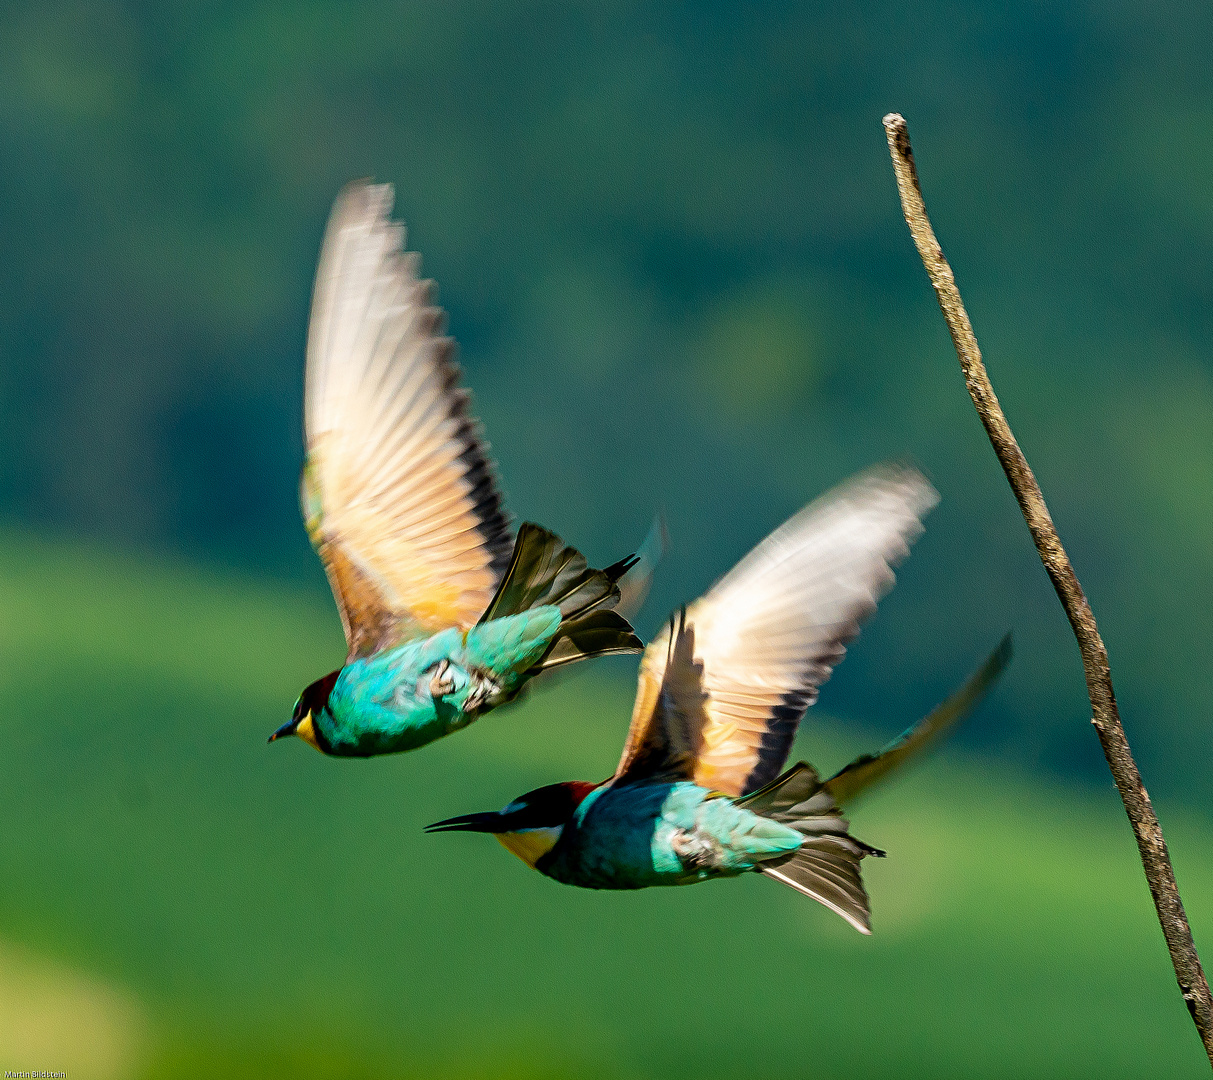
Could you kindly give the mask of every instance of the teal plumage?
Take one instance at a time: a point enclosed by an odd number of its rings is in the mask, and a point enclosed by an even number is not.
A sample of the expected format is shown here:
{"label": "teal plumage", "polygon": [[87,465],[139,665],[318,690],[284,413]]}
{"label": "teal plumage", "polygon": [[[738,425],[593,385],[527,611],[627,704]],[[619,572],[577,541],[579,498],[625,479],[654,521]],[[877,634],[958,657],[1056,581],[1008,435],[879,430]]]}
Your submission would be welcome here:
{"label": "teal plumage", "polygon": [[307,530],[329,577],[347,639],[347,656],[342,667],[315,681],[299,697],[291,720],[270,737],[295,734],[325,753],[360,756],[415,749],[516,698],[531,678],[553,667],[591,657],[643,648],[624,615],[644,601],[661,539],[647,541],[645,552],[598,571],[551,532],[527,522],[513,535],[479,426],[472,416],[432,283],[419,279],[417,255],[403,252],[404,229],[390,220],[391,188],[354,183],[335,202],[318,267],[309,333],[305,401],[306,455],[300,497]]}
{"label": "teal plumage", "polygon": [[561,883],[596,889],[635,889],[663,885],[682,885],[751,871],[763,862],[797,851],[804,839],[796,830],[754,813],[732,801],[689,782],[600,787],[584,799],[566,828],[567,834],[536,867]]}
{"label": "teal plumage", "polygon": [[[318,740],[332,753],[360,756],[411,750],[465,727],[480,713],[514,697],[553,642],[562,622],[559,608],[547,605],[520,614],[491,621],[464,633],[453,629],[354,661],[341,670],[323,708],[313,717]],[[447,692],[438,696],[430,692],[431,674],[441,666]],[[471,703],[477,694],[487,695],[479,705]]]}
{"label": "teal plumage", "polygon": [[858,869],[863,858],[883,853],[851,835],[842,807],[970,714],[1011,657],[1008,638],[959,692],[879,754],[860,757],[824,783],[806,762],[781,773],[800,719],[880,594],[893,582],[889,564],[904,555],[935,495],[921,475],[905,469],[876,469],[829,494],[773,534],[698,602],[679,612],[645,652],[631,728],[617,772],[601,784],[563,783],[534,790],[498,812],[447,819],[430,830],[489,832],[535,869],[565,884],[596,889],[629,889],[688,884],[757,871],[826,904],[863,933],[870,932],[869,901]]}

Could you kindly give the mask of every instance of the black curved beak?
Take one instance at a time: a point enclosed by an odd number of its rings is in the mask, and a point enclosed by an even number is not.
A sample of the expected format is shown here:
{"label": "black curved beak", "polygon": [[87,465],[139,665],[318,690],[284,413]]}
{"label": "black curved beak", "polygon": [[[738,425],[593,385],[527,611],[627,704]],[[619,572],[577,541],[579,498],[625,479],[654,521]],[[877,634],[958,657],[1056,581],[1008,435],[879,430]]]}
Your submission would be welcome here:
{"label": "black curved beak", "polygon": [[509,818],[499,812],[488,812],[455,817],[426,826],[424,832],[433,833],[449,831],[473,831],[485,833],[511,832]]}
{"label": "black curved beak", "polygon": [[267,742],[271,743],[277,739],[295,734],[300,722],[300,718],[294,717],[274,731],[268,738]]}

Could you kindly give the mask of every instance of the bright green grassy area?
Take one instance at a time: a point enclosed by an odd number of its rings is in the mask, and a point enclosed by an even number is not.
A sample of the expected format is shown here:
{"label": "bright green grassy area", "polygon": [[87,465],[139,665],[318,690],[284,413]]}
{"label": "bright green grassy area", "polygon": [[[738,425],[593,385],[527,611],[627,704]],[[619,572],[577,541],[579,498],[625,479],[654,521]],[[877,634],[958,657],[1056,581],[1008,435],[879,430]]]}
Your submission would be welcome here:
{"label": "bright green grassy area", "polygon": [[[1201,1050],[1175,987],[1127,826],[1113,793],[1048,787],[985,763],[939,755],[856,809],[853,831],[891,854],[864,864],[874,907],[875,935],[865,939],[820,906],[757,876],[682,889],[611,895],[567,889],[532,872],[484,835],[423,836],[424,823],[462,812],[496,808],[530,787],[564,778],[599,779],[613,768],[630,713],[630,660],[602,662],[420,753],[370,761],[329,761],[296,740],[265,746],[304,683],[338,663],[343,647],[330,605],[257,582],[8,537],[0,577],[0,776],[5,825],[0,831],[0,938],[89,970],[142,1000],[155,1032],[140,1078],[632,1077],[1167,1077],[1206,1076]],[[1213,948],[1213,828],[1161,808],[1198,940]],[[878,743],[914,717],[873,717],[865,728],[810,714],[798,750],[828,770]]]}

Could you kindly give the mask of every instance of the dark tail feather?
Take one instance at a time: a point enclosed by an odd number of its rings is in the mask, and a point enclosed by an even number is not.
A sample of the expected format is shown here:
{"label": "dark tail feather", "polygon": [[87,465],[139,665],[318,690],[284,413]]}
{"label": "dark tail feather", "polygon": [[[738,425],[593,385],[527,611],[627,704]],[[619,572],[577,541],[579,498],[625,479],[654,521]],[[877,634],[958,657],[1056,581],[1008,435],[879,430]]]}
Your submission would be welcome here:
{"label": "dark tail feather", "polygon": [[[801,761],[788,769],[769,784],[736,800],[739,805],[761,815],[781,820],[807,805],[809,800],[822,791],[823,785],[815,768],[807,762]],[[822,808],[830,809],[835,806],[834,801],[827,795],[818,800]]]}
{"label": "dark tail feather", "polygon": [[858,866],[865,856],[885,854],[850,835],[841,807],[933,742],[974,710],[1002,672],[1013,654],[1009,634],[974,675],[940,706],[879,753],[860,757],[824,783],[811,765],[799,762],[766,786],[736,801],[739,805],[801,831],[807,838],[798,850],[782,860],[765,863],[757,869],[831,908],[863,933],[870,933],[870,909]]}
{"label": "dark tail feather", "polygon": [[763,874],[781,882],[818,901],[841,916],[862,933],[871,934],[869,900],[861,878],[860,863],[867,855],[883,856],[884,852],[871,847],[848,833],[849,824],[811,765],[801,762],[761,789],[736,801],[741,806],[793,828],[805,835],[801,848],[781,859],[765,862],[758,868]]}
{"label": "dark tail feather", "polygon": [[938,707],[875,755],[863,755],[846,766],[821,786],[838,805],[847,805],[890,772],[935,742],[966,717],[978,706],[995,683],[1012,657],[1012,638],[1008,633],[980,668],[955,692]]}
{"label": "dark tail feather", "polygon": [[868,852],[847,837],[825,836],[809,839],[793,854],[778,863],[766,863],[760,869],[763,874],[781,882],[818,901],[838,914],[863,934],[871,934],[869,899],[861,878],[859,862]]}
{"label": "dark tail feather", "polygon": [[483,623],[545,605],[558,606],[562,616],[560,630],[537,670],[544,670],[591,656],[643,650],[643,645],[628,622],[614,610],[620,599],[619,579],[638,562],[637,555],[630,556],[601,571],[588,567],[585,557],[548,530],[529,522],[519,528],[512,559],[492,600],[479,621]]}
{"label": "dark tail feather", "polygon": [[644,646],[626,619],[613,610],[596,610],[584,615],[564,620],[552,648],[537,667],[541,670],[548,670],[589,657],[643,651]]}

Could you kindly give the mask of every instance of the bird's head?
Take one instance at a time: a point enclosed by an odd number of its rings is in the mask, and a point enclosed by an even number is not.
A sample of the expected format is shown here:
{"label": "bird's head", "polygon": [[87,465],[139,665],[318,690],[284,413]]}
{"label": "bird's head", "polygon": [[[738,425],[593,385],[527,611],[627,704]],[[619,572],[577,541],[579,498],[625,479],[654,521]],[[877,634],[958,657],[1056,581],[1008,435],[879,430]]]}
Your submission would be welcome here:
{"label": "bird's head", "polygon": [[583,800],[600,785],[581,782],[566,782],[538,788],[519,797],[500,811],[466,815],[445,820],[425,827],[427,832],[468,831],[491,833],[510,851],[533,868],[554,848],[568,822]]}
{"label": "bird's head", "polygon": [[323,753],[331,753],[332,749],[327,738],[317,725],[316,719],[326,707],[332,690],[340,673],[340,668],[317,680],[304,689],[296,702],[291,719],[280,727],[269,736],[269,742],[291,735],[297,736]]}

